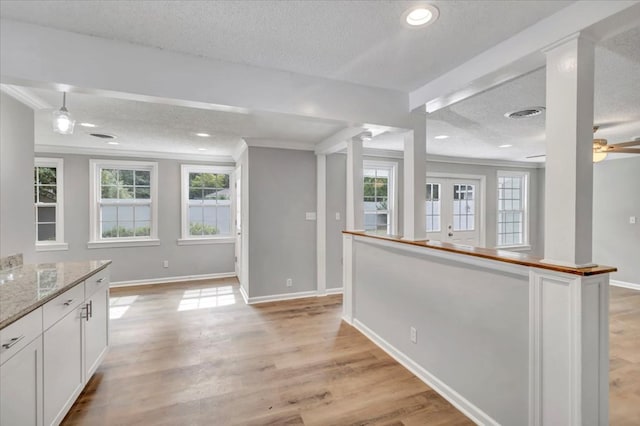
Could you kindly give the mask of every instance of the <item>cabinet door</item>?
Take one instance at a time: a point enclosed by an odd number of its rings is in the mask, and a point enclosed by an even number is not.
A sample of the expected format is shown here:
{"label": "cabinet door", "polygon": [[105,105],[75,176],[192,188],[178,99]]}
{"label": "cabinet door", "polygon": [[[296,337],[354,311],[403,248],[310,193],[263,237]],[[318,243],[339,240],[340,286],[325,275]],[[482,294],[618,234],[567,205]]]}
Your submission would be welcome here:
{"label": "cabinet door", "polygon": [[17,425],[22,426],[43,425],[42,405],[42,337],[39,336],[33,341],[0,366],[0,425],[7,426]]}
{"label": "cabinet door", "polygon": [[83,346],[82,338],[85,307],[83,305],[69,313],[43,333],[44,361],[43,366],[44,384],[44,420],[46,425],[59,424],[83,388]]}
{"label": "cabinet door", "polygon": [[94,293],[87,302],[89,305],[89,319],[85,324],[85,381],[88,381],[95,372],[107,351],[108,343],[109,309],[109,289],[107,284]]}

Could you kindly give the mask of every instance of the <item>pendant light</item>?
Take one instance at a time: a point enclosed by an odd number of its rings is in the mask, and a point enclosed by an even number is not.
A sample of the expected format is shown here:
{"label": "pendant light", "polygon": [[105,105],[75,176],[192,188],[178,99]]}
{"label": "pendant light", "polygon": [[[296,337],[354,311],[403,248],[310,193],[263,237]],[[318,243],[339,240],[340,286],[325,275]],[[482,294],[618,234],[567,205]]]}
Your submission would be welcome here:
{"label": "pendant light", "polygon": [[63,104],[59,111],[53,111],[53,128],[54,132],[65,135],[73,133],[75,122],[72,118],[66,107],[66,92],[63,92]]}

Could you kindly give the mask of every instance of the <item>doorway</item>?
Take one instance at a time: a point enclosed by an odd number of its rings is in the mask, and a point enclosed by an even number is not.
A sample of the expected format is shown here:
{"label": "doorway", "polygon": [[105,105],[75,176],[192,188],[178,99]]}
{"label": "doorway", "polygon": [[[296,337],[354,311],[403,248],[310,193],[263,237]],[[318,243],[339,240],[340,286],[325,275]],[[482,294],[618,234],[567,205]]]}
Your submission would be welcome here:
{"label": "doorway", "polygon": [[428,239],[477,247],[484,246],[484,176],[440,176],[428,175],[426,189],[426,230]]}
{"label": "doorway", "polygon": [[241,285],[243,283],[242,270],[242,191],[241,178],[242,180],[241,166],[238,166],[235,170],[235,181],[234,185],[235,193],[235,221],[234,219],[235,227],[235,272]]}

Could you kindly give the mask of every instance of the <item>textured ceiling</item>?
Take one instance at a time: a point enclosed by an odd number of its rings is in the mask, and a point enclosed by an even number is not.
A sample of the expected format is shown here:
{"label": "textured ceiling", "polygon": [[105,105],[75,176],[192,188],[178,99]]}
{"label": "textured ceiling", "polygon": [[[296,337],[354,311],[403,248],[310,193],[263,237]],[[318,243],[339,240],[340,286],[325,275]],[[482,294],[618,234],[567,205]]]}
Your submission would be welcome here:
{"label": "textured ceiling", "polygon": [[505,39],[568,5],[572,1],[430,1],[440,9],[440,20],[425,28],[407,28],[402,21],[402,15],[415,1],[144,1],[4,1],[0,2],[0,15],[5,18],[28,22],[70,31],[228,61],[348,81],[366,85],[409,91],[419,87]]}
{"label": "textured ceiling", "polygon": [[[545,69],[543,68],[432,114],[428,117],[428,153],[439,155],[524,161],[527,156],[545,154],[545,115],[516,120],[504,118],[505,113],[533,106],[545,106]],[[596,137],[609,139],[609,143],[626,141],[640,136],[640,28],[634,28],[604,42],[596,47],[594,124],[601,126]],[[373,140],[369,146],[387,149],[402,149],[402,136],[386,134]],[[449,139],[433,140],[434,135],[450,135]],[[504,144],[512,144],[511,148],[498,148]],[[623,154],[615,154],[610,158],[622,158]]]}
{"label": "textured ceiling", "polygon": [[[242,114],[127,100],[75,93],[67,95],[67,107],[77,121],[74,135],[60,135],[53,132],[51,125],[51,109],[36,111],[35,144],[95,148],[109,147],[104,140],[89,136],[89,133],[107,133],[115,135],[120,145],[114,149],[122,150],[207,155],[231,155],[241,138],[254,138],[299,143],[317,143],[344,127],[344,123],[331,122],[271,113],[260,113]],[[61,93],[48,90],[32,88],[28,90],[57,109],[62,103]],[[97,128],[86,128],[79,126],[80,121],[96,124]],[[207,138],[195,136],[198,132],[208,133],[212,136]],[[207,152],[200,152],[197,148],[206,148]]]}

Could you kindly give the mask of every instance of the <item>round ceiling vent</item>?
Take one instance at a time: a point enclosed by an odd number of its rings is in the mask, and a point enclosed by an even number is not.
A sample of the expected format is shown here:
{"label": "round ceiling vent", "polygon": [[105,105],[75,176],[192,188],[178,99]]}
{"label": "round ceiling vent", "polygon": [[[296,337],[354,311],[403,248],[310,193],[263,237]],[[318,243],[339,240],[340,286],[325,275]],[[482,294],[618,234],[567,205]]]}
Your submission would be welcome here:
{"label": "round ceiling vent", "polygon": [[531,107],[522,110],[511,112],[504,114],[505,117],[513,119],[530,118],[541,114],[545,109],[545,107]]}
{"label": "round ceiling vent", "polygon": [[102,139],[115,139],[116,137],[117,136],[109,134],[101,133],[90,133],[91,136]]}

